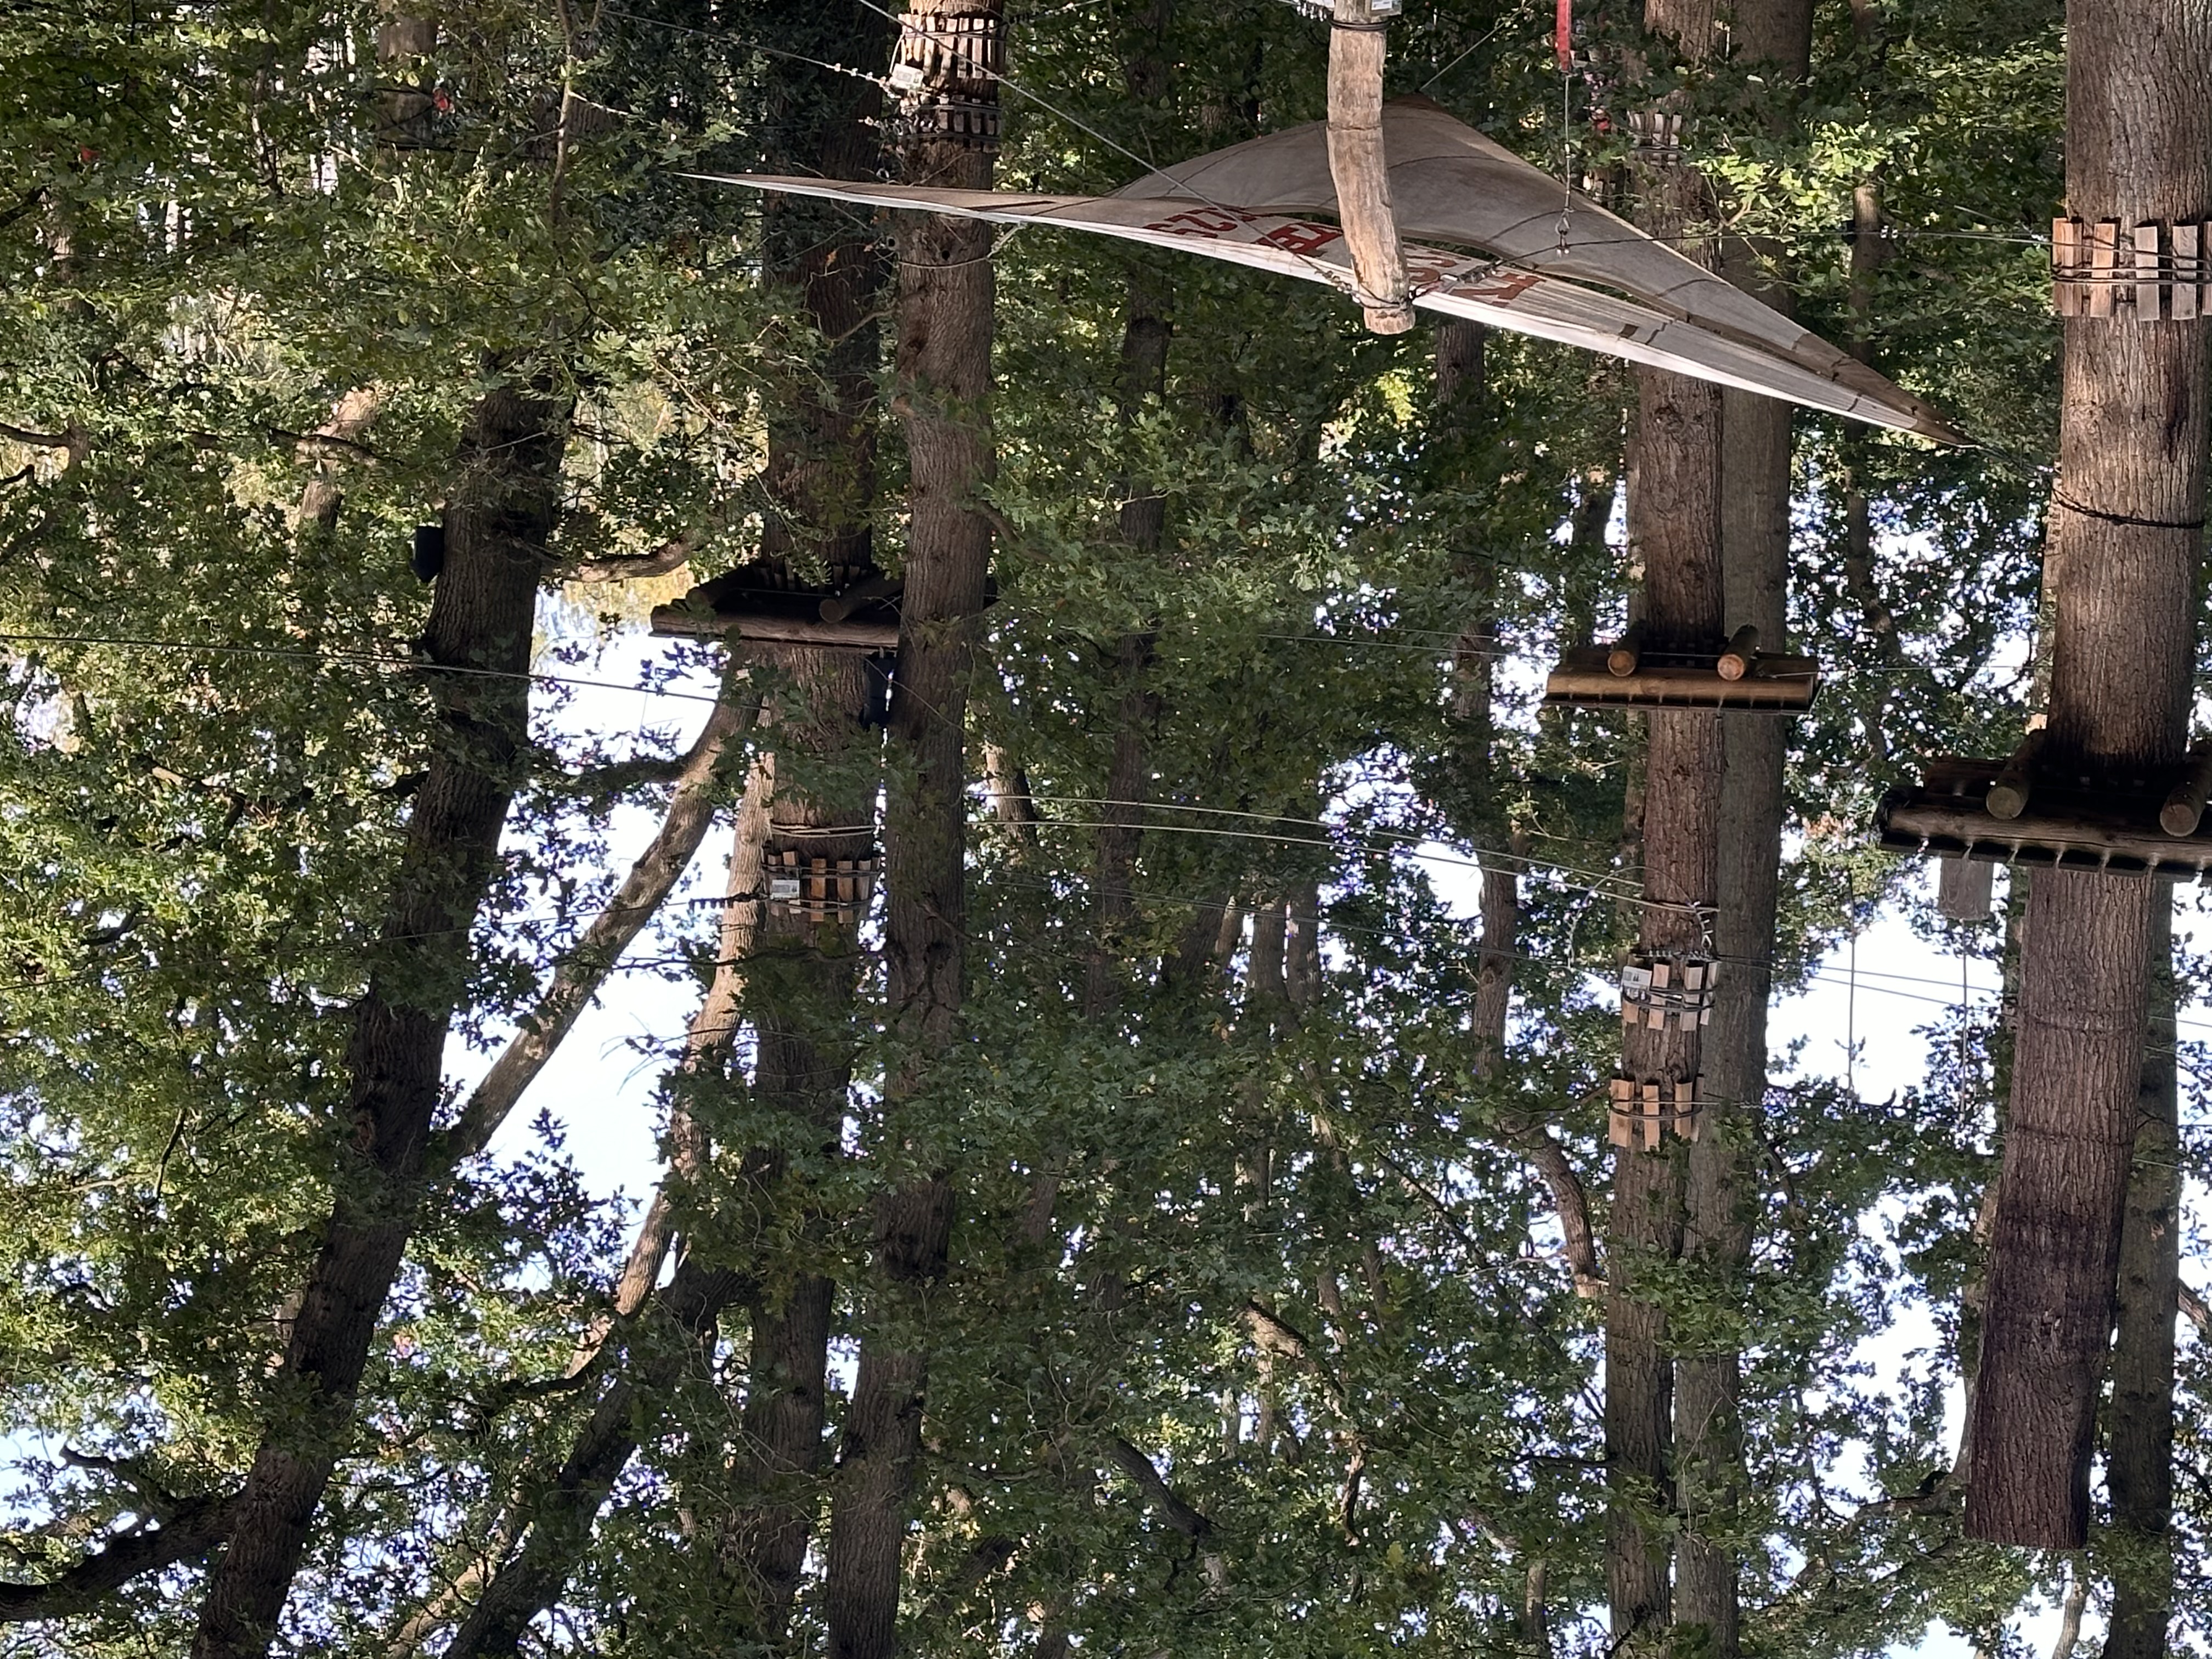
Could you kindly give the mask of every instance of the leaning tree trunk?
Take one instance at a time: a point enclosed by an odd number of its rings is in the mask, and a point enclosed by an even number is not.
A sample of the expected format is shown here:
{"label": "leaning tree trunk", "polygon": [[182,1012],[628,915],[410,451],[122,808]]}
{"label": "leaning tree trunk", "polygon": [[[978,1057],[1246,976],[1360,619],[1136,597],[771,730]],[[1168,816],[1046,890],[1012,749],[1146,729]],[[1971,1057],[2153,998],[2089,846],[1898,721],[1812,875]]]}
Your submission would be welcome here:
{"label": "leaning tree trunk", "polygon": [[[1679,1141],[1665,1136],[1656,1149],[1625,1146],[1615,1158],[1606,1261],[1606,1431],[1608,1487],[1607,1577],[1614,1650],[1624,1654],[1658,1651],[1671,1613],[1667,1520],[1674,1501],[1672,1431],[1673,1374],[1663,1312],[1644,1285],[1649,1269],[1675,1258],[1681,1246],[1684,1163]],[[1628,527],[1632,558],[1642,563],[1644,637],[1656,647],[1711,647],[1726,631],[1721,549],[1721,399],[1717,387],[1649,368],[1639,372]],[[1637,949],[1655,962],[1711,955],[1724,754],[1719,715],[1656,710],[1649,714],[1642,828],[1644,878]],[[1621,1071],[1637,1084],[1693,1084],[1700,1073],[1700,1032],[1668,1019],[1663,1030],[1625,1026]],[[1685,167],[1660,167],[1644,173],[1643,228],[1694,252],[1692,235],[1706,210],[1698,173]],[[1645,26],[1672,39],[1687,58],[1704,59],[1715,40],[1718,18],[1712,0],[1646,0]]]}
{"label": "leaning tree trunk", "polygon": [[2146,1030],[2139,1097],[2140,1123],[2122,1231],[2112,1394],[2108,1412],[2107,1481],[2112,1503],[2113,1597],[2102,1659],[2162,1659],[2172,1610],[2175,1561],[2171,1531],[2173,1491],[2175,1328],[2179,1286],[2180,1182],[2177,1115],[2176,999],[2170,902],[2154,909],[2149,960],[2151,1010]]}
{"label": "leaning tree trunk", "polygon": [[[2039,875],[2023,976],[2014,1078],[1990,1253],[1966,1520],[1970,1536],[2069,1550],[2085,1542],[2098,1395],[2113,1322],[2116,1269],[2137,1113],[2153,915],[2166,896],[2160,883],[2057,870]],[[2205,501],[2206,368],[2200,323],[2138,319],[2123,305],[2063,319],[2060,454],[2047,556],[2058,565],[2051,691],[2041,765],[2049,771],[2121,777],[2176,762],[2184,751],[2191,704],[2195,577]],[[2086,222],[2203,223],[2212,211],[2212,0],[2078,0],[2068,9],[2068,211]]]}
{"label": "leaning tree trunk", "polygon": [[378,1319],[413,1230],[431,1121],[442,1097],[442,1057],[453,1013],[467,985],[472,923],[494,878],[497,842],[520,770],[528,712],[528,665],[536,599],[555,515],[564,413],[556,402],[525,388],[500,386],[477,406],[445,518],[446,556],[423,642],[427,661],[473,672],[431,678],[446,732],[416,796],[404,857],[386,913],[368,990],[356,1007],[349,1049],[351,1128],[329,1217],[271,1395],[286,1404],[264,1426],[236,1516],[232,1542],[210,1574],[192,1649],[194,1659],[249,1659],[267,1650],[305,1547],[312,1520],[350,1432],[352,1405]]}
{"label": "leaning tree trunk", "polygon": [[[1740,1309],[1758,1201],[1754,1168],[1746,1152],[1765,1092],[1767,1023],[1784,808],[1785,722],[1741,717],[1724,721],[1716,943],[1723,963],[1702,1059],[1706,1105],[1699,1137],[1688,1151],[1683,1255],[1707,1293]],[[1740,1557],[1735,1543],[1746,1478],[1741,1409],[1741,1352],[1729,1346],[1677,1354],[1675,1384],[1678,1500],[1684,1517],[1676,1561],[1674,1624],[1697,1629],[1709,1659],[1735,1659],[1740,1649]],[[1747,392],[1723,391],[1722,551],[1726,627],[1754,626],[1768,650],[1786,641],[1791,466],[1791,411],[1788,404]],[[1810,67],[1811,0],[1746,0],[1735,9],[1735,46],[1739,61],[1763,68],[1770,82],[1796,86]],[[1734,240],[1723,252],[1723,269],[1733,282],[1786,312],[1791,297],[1768,273],[1771,251]]]}
{"label": "leaning tree trunk", "polygon": [[[952,1043],[960,1007],[965,959],[964,713],[977,617],[986,601],[991,533],[974,500],[993,470],[987,416],[994,299],[990,228],[976,222],[914,215],[900,222],[896,406],[905,420],[909,459],[909,519],[897,678],[891,714],[892,774],[885,836],[887,1018],[898,1051],[886,1086],[884,1135],[896,1141],[905,1107],[927,1085],[932,1060]],[[888,1659],[895,1652],[905,1534],[921,1437],[927,1365],[927,1292],[947,1269],[953,1197],[950,1176],[935,1170],[884,1194],[876,1210],[874,1270],[851,1403],[844,1424],[826,1553],[825,1612],[833,1659]],[[979,142],[977,106],[996,112],[994,64],[975,64],[971,46],[924,52],[920,86],[908,96],[915,126],[902,167],[909,183],[977,189],[990,185],[990,152]],[[957,30],[980,15],[994,40],[1002,16],[995,0],[917,0],[902,40],[978,42]]]}

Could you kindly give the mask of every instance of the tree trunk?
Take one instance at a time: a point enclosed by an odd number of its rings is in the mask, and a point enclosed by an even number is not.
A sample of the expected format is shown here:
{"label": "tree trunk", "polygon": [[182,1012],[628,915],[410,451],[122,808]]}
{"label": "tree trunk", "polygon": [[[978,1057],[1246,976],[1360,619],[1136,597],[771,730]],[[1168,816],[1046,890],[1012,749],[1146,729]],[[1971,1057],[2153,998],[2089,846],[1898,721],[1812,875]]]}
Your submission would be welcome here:
{"label": "tree trunk", "polygon": [[398,882],[388,908],[368,989],[356,1006],[349,1049],[353,1130],[333,1206],[272,1391],[287,1408],[266,1425],[240,1500],[233,1540],[210,1575],[192,1648],[194,1659],[250,1659],[270,1644],[320,1499],[349,1435],[352,1404],[377,1322],[412,1231],[431,1121],[441,1097],[441,1060],[452,1016],[470,971],[471,924],[488,891],[526,734],[529,656],[537,593],[555,516],[564,410],[530,391],[505,386],[488,394],[476,410],[446,518],[446,562],[436,586],[423,650],[431,663],[485,671],[432,681],[447,732],[416,795]]}
{"label": "tree trunk", "polygon": [[[800,1263],[761,1276],[774,1241],[765,1236],[732,1262],[753,1279],[748,1389],[741,1417],[732,1511],[717,1548],[721,1567],[734,1580],[736,1628],[717,1635],[732,1646],[775,1648],[782,1640],[819,1506],[812,1480],[822,1462],[833,1280]],[[756,1105],[787,1121],[781,1142],[811,1138],[832,1158],[847,1106],[854,1059],[859,953],[858,921],[830,921],[772,911],[761,925],[750,1000],[757,1031]],[[779,665],[793,678],[811,715],[784,737],[787,772],[792,754],[836,760],[857,747],[867,704],[866,665],[856,654],[782,647]],[[802,853],[836,860],[873,853],[872,781],[857,789],[780,788],[771,811],[770,847],[795,842]],[[747,1185],[758,1192],[750,1208],[769,1212],[789,1178],[784,1153],[764,1146],[746,1158]]]}
{"label": "tree trunk", "polygon": [[[2116,1270],[2136,1117],[2154,914],[2166,900],[2163,884],[2056,869],[2036,878],[2036,912],[2025,959],[2015,1073],[1991,1250],[1966,1526],[1973,1538],[2053,1548],[2080,1548],[2086,1538],[2097,1399],[2113,1320]],[[2064,318],[2059,482],[2053,496],[2050,553],[2059,570],[2045,768],[2121,775],[2180,758],[2191,698],[2195,574],[2204,510],[2207,375],[2201,324],[2081,315]],[[2084,0],[2069,7],[2068,210],[2084,220],[2203,222],[2212,204],[2212,6],[2204,0]]]}
{"label": "tree trunk", "polygon": [[[894,764],[885,836],[887,1017],[897,1050],[885,1093],[886,1138],[896,1142],[903,1106],[924,1086],[931,1060],[954,1040],[964,974],[965,704],[976,618],[985,602],[991,532],[972,501],[993,469],[987,412],[993,320],[992,230],[979,222],[911,214],[900,219],[896,379],[909,455],[909,526],[897,678],[890,721]],[[842,1445],[828,1540],[825,1609],[832,1659],[890,1659],[896,1650],[903,1545],[925,1401],[927,1291],[946,1270],[954,1195],[948,1176],[934,1172],[885,1194],[877,1205],[874,1280]],[[919,124],[902,166],[908,182],[982,190],[990,186],[990,152],[956,134]],[[951,78],[959,59],[938,52],[912,97],[924,117],[938,98],[995,99],[994,82]],[[911,15],[926,32],[939,15],[987,13],[996,27],[1000,8],[961,0],[919,0]]]}
{"label": "tree trunk", "polygon": [[2176,1000],[2170,903],[2154,909],[2149,962],[2151,1008],[2146,1029],[2139,1097],[2140,1121],[2122,1231],[2112,1394],[2108,1413],[2107,1482],[2112,1503],[2113,1596],[2103,1659],[2163,1659],[2173,1595],[2172,1510],[2176,1308],[2179,1291],[2180,1182],[2177,1120]]}
{"label": "tree trunk", "polygon": [[[1715,983],[1712,1024],[1703,1037],[1704,1121],[1688,1152],[1684,1253],[1705,1292],[1741,1308],[1759,1196],[1749,1148],[1766,1087],[1766,1036],[1784,804],[1785,722],[1743,717],[1723,721],[1723,768],[1719,817],[1716,947],[1724,963]],[[1740,1649],[1740,1559],[1734,1541],[1747,1482],[1741,1413],[1741,1354],[1732,1347],[1677,1354],[1674,1402],[1678,1492],[1683,1519],[1676,1564],[1674,1624],[1698,1630],[1708,1659],[1735,1659]],[[1721,544],[1726,627],[1755,626],[1771,650],[1786,642],[1791,474],[1791,410],[1787,404],[1746,392],[1723,391]],[[1734,19],[1737,60],[1796,84],[1809,70],[1812,20],[1810,0],[1751,0],[1737,6]],[[1735,283],[1787,313],[1791,296],[1768,270],[1778,251],[1735,240],[1723,251],[1723,270]]]}
{"label": "tree trunk", "polygon": [[[1607,1578],[1614,1649],[1624,1655],[1658,1650],[1671,1613],[1666,1518],[1675,1500],[1671,1440],[1673,1375],[1663,1312],[1641,1289],[1646,1266],[1673,1261],[1682,1247],[1684,1159],[1671,1137],[1654,1151],[1625,1146],[1615,1158],[1606,1262],[1606,1431],[1608,1485]],[[1640,370],[1628,524],[1632,559],[1643,568],[1642,622],[1655,645],[1707,645],[1726,633],[1721,547],[1721,401],[1717,388],[1661,371]],[[1717,851],[1724,754],[1719,715],[1656,711],[1649,714],[1642,823],[1644,901],[1639,912],[1638,949],[1656,960],[1712,951],[1709,924],[1718,896]],[[1694,233],[1708,212],[1696,171],[1676,166],[1646,172],[1640,220],[1644,228],[1695,254]],[[1692,1082],[1700,1074],[1699,1031],[1624,1027],[1622,1072],[1637,1082]],[[1711,54],[1718,22],[1711,0],[1647,0],[1644,22],[1696,62]]]}
{"label": "tree trunk", "polygon": [[[1085,960],[1082,1007],[1086,1018],[1103,1018],[1115,1001],[1114,976],[1123,957],[1116,936],[1134,914],[1130,883],[1149,781],[1149,740],[1158,701],[1145,684],[1153,655],[1154,635],[1145,631],[1126,635],[1119,643],[1115,666],[1121,693],[1097,839],[1094,902],[1095,939]],[[1162,392],[1170,334],[1166,294],[1157,282],[1141,274],[1132,278],[1120,366],[1121,417],[1125,426],[1133,421],[1146,397]],[[1166,499],[1143,481],[1125,477],[1117,526],[1122,539],[1133,551],[1157,554],[1164,532]]]}

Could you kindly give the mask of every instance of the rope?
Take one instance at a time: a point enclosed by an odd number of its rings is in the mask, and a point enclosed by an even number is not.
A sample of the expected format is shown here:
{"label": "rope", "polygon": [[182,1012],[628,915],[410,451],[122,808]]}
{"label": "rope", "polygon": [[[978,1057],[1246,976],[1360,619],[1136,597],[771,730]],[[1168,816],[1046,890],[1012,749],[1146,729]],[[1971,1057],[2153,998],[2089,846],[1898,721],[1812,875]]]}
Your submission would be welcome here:
{"label": "rope", "polygon": [[2054,488],[2051,498],[2052,503],[2080,515],[2123,526],[2180,531],[2197,531],[2204,528],[2207,520],[2203,515],[2187,521],[2159,520],[2110,512],[2078,503]]}

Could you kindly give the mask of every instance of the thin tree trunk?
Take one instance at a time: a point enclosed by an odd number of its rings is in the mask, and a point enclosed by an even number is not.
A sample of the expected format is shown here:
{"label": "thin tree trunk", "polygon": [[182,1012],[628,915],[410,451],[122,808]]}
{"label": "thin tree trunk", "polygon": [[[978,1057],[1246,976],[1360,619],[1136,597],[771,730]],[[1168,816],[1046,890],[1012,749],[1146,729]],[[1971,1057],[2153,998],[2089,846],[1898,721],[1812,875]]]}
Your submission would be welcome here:
{"label": "thin tree trunk", "polygon": [[[909,453],[909,526],[897,680],[890,721],[895,762],[885,837],[887,1018],[898,1052],[885,1091],[886,1133],[895,1139],[903,1109],[956,1034],[964,972],[965,707],[976,621],[986,598],[991,529],[972,503],[993,470],[986,402],[989,388],[994,292],[988,226],[915,214],[901,219],[896,377]],[[832,1659],[889,1659],[895,1653],[905,1534],[921,1437],[928,1359],[927,1291],[946,1272],[954,1197],[948,1176],[933,1172],[884,1194],[877,1205],[874,1274],[852,1398],[845,1421],[828,1540],[825,1608]],[[992,173],[988,150],[924,127],[902,157],[904,177],[912,183],[988,189]],[[940,55],[915,96],[995,97],[994,83],[949,80]],[[965,0],[919,0],[911,15],[924,30],[940,14],[984,12],[997,27],[1000,8]]]}
{"label": "thin tree trunk", "polygon": [[[1683,1253],[1706,1293],[1741,1308],[1758,1196],[1751,1147],[1766,1086],[1766,1035],[1784,807],[1784,722],[1739,718],[1723,722],[1723,769],[1719,817],[1716,945],[1722,962],[1701,1057],[1705,1096],[1698,1139],[1688,1149]],[[1674,1624],[1698,1631],[1708,1659],[1735,1659],[1741,1647],[1740,1557],[1734,1541],[1747,1482],[1741,1409],[1741,1353],[1732,1347],[1677,1352],[1674,1400],[1678,1495],[1683,1518],[1676,1562]],[[1726,627],[1755,626],[1771,650],[1786,642],[1791,478],[1791,410],[1787,404],[1742,392],[1723,392],[1721,547]],[[1794,85],[1810,67],[1811,0],[1742,0],[1733,17],[1737,60]],[[1786,313],[1791,297],[1767,266],[1778,251],[1734,240],[1725,248],[1722,268],[1732,282]]]}
{"label": "thin tree trunk", "polygon": [[[1122,956],[1115,937],[1134,914],[1129,884],[1150,781],[1149,739],[1158,702],[1145,682],[1153,655],[1154,635],[1146,629],[1124,635],[1117,647],[1115,669],[1121,692],[1097,840],[1094,908],[1096,935],[1085,960],[1082,1006],[1086,1018],[1103,1018],[1115,1000],[1114,979]],[[1119,399],[1124,428],[1133,421],[1145,398],[1162,392],[1170,334],[1167,295],[1156,281],[1133,276],[1121,354]],[[1164,532],[1166,500],[1148,483],[1127,477],[1117,526],[1123,543],[1139,554],[1156,554]]]}
{"label": "thin tree trunk", "polygon": [[[1606,1265],[1606,1431],[1608,1485],[1607,1578],[1614,1650],[1622,1654],[1659,1651],[1671,1613],[1668,1532],[1662,1523],[1675,1502],[1672,1447],[1672,1374],[1664,1314],[1642,1287],[1648,1267],[1672,1261],[1682,1248],[1684,1163],[1678,1141],[1667,1137],[1657,1150],[1623,1147],[1615,1157]],[[1642,620],[1655,645],[1707,646],[1726,632],[1721,544],[1721,403],[1717,389],[1660,371],[1639,370],[1629,523],[1630,550],[1644,572]],[[1638,948],[1655,960],[1711,954],[1724,754],[1719,716],[1655,711],[1649,714],[1642,828],[1644,877]],[[1692,252],[1691,236],[1708,212],[1696,170],[1679,166],[1646,173],[1641,223]],[[1700,1074],[1699,1032],[1625,1027],[1622,1071],[1638,1082],[1692,1082]],[[1711,0],[1647,0],[1644,22],[1698,62],[1712,51],[1718,19]]]}
{"label": "thin tree trunk", "polygon": [[353,1401],[380,1311],[413,1230],[431,1121],[441,1098],[444,1042],[470,969],[471,924],[487,893],[526,733],[529,659],[535,602],[555,516],[564,410],[529,391],[503,386],[483,398],[474,415],[446,522],[447,557],[426,629],[425,657],[440,665],[490,671],[433,681],[449,739],[434,756],[416,797],[399,878],[388,909],[368,990],[356,1006],[349,1054],[353,1130],[333,1206],[272,1392],[287,1407],[265,1426],[241,1498],[232,1542],[210,1574],[192,1649],[194,1659],[250,1659],[266,1652],[301,1558],[313,1516],[350,1433]]}
{"label": "thin tree trunk", "polygon": [[[826,396],[803,389],[770,419],[769,489],[775,507],[763,525],[763,560],[784,577],[820,564],[840,587],[876,571],[871,516],[876,496],[876,377],[884,265],[871,238],[834,208],[782,199],[768,227],[773,280],[796,291],[803,314],[828,345]],[[714,1549],[730,1622],[707,1633],[714,1646],[780,1650],[821,1506],[815,1480],[822,1462],[834,1282],[806,1261],[782,1262],[763,1281],[760,1265],[775,1249],[765,1236],[739,1255],[751,1280],[748,1377],[726,1509]],[[746,1176],[763,1210],[780,1189],[785,1210],[804,1204],[781,1146],[811,1140],[832,1158],[847,1107],[855,1041],[859,922],[772,913],[762,921],[762,969],[750,1003],[757,1037],[754,1099],[787,1119],[788,1132],[747,1155]],[[872,671],[853,653],[782,647],[757,653],[793,681],[798,692],[780,739],[782,782],[772,813],[771,842],[831,862],[874,854],[874,769],[860,767]],[[881,165],[878,94],[829,72],[780,70],[771,94],[787,101],[771,123],[796,164],[835,177],[862,176]],[[826,9],[779,0],[787,28],[842,33],[838,51],[883,37],[881,23],[850,0]]]}
{"label": "thin tree trunk", "polygon": [[[592,1525],[659,1401],[687,1369],[708,1370],[722,1313],[741,1294],[755,1300],[752,1381],[743,1417],[738,1519],[726,1528],[716,1559],[735,1584],[728,1603],[737,1634],[717,1630],[716,1640],[771,1644],[780,1633],[812,1516],[812,1503],[782,1488],[819,1460],[830,1285],[826,1277],[802,1271],[781,1282],[763,1267],[768,1246],[704,1250],[688,1241],[679,1245],[677,1271],[626,1346],[626,1364],[603,1395],[532,1516],[520,1550],[489,1582],[446,1651],[447,1659],[514,1654],[528,1625],[556,1601],[590,1543]],[[743,1006],[754,1007],[758,1047],[752,1097],[762,1110],[783,1113],[832,1142],[849,1078],[856,923],[826,923],[768,908],[759,900],[764,848],[781,838],[828,859],[866,856],[873,841],[851,799],[819,802],[771,783],[775,768],[762,765],[741,818],[716,976],[693,1024],[684,1071],[702,1077],[728,1049]],[[775,722],[787,750],[833,754],[857,727],[866,708],[865,666],[852,654],[766,647],[803,713]],[[706,1168],[706,1139],[681,1091],[669,1133],[674,1158],[623,1285],[633,1295],[658,1261],[653,1218],[680,1216],[687,1188],[693,1205],[713,1200],[696,1190]],[[753,1215],[775,1204],[785,1172],[780,1151],[751,1152],[732,1214]]]}
{"label": "thin tree trunk", "polygon": [[2151,1010],[2147,1024],[2139,1097],[2140,1121],[2123,1224],[2106,1467],[2112,1507],[2113,1596],[2103,1659],[2162,1659],[2173,1597],[2172,1511],[2176,1310],[2179,1292],[2180,1181],[2177,1106],[2176,1007],[2170,903],[2153,911],[2150,957]]}
{"label": "thin tree trunk", "polygon": [[[2025,959],[2014,1081],[1991,1249],[1966,1518],[1969,1536],[2021,1545],[2075,1549],[2085,1542],[2097,1401],[2113,1321],[2116,1273],[2138,1106],[2153,916],[2166,898],[2160,884],[2055,869],[2036,878],[2036,913]],[[2185,742],[2191,691],[2195,575],[2205,507],[2206,364],[2201,324],[2087,316],[2064,318],[2059,480],[2052,501],[2051,556],[2059,564],[2051,705],[2042,763],[2051,770],[2124,775],[2179,760]],[[2079,0],[2069,6],[2068,208],[2083,220],[2202,222],[2212,205],[2212,4],[2202,0]]]}
{"label": "thin tree trunk", "polygon": [[659,910],[703,843],[722,792],[725,756],[753,720],[758,698],[744,696],[734,670],[724,675],[719,701],[683,763],[661,828],[602,911],[557,963],[538,1002],[471,1095],[457,1121],[441,1139],[443,1156],[455,1163],[482,1152],[599,992],[630,944]]}

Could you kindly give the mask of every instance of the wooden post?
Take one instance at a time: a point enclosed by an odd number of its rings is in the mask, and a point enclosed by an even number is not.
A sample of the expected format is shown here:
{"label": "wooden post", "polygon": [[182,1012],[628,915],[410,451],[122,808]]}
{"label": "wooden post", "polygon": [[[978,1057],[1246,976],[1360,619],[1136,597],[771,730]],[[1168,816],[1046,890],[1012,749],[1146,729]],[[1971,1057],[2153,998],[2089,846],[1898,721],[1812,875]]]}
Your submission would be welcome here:
{"label": "wooden post", "polygon": [[2045,739],[2042,727],[2028,732],[1989,788],[1984,805],[1990,815],[2004,819],[2018,819],[2028,804],[2033,785],[2032,771],[2034,759]]}
{"label": "wooden post", "polygon": [[2212,793],[2212,738],[2201,741],[2191,750],[2188,771],[2166,797],[2159,814],[2160,825],[2168,835],[2180,839],[2196,834],[2209,797]]}
{"label": "wooden post", "polygon": [[1758,656],[1759,629],[1747,623],[1735,631],[1717,662],[1717,672],[1723,679],[1732,682],[1742,679],[1751,670]]}
{"label": "wooden post", "polygon": [[2137,318],[2144,320],[2155,319],[2162,316],[2161,297],[2163,277],[2160,264],[2160,225],[2154,222],[2135,225],[2132,234],[2136,282],[2134,293]]}
{"label": "wooden post", "polygon": [[1992,915],[1992,880],[1996,865],[1988,861],[1961,858],[1948,858],[1939,860],[1937,912],[1947,919],[1965,921],[1987,921]]}
{"label": "wooden post", "polygon": [[2111,318],[2114,300],[2113,283],[2119,228],[2118,221],[2106,219],[2088,227],[2090,285],[2087,300],[2086,314],[2094,318]]}
{"label": "wooden post", "polygon": [[1607,655],[1607,668],[1613,677],[1625,678],[1633,675],[1638,666],[1644,629],[1644,623],[1637,622],[1631,624]]}
{"label": "wooden post", "polygon": [[2069,216],[2054,219],[2052,234],[2053,301],[2055,312],[2061,316],[2082,314],[2083,271],[2080,221]]}
{"label": "wooden post", "polygon": [[1414,313],[1389,187],[1381,117],[1386,48],[1384,17],[1393,11],[1364,0],[1336,0],[1331,29],[1328,81],[1328,149],[1340,218],[1367,327],[1376,334],[1395,335],[1413,327]]}

